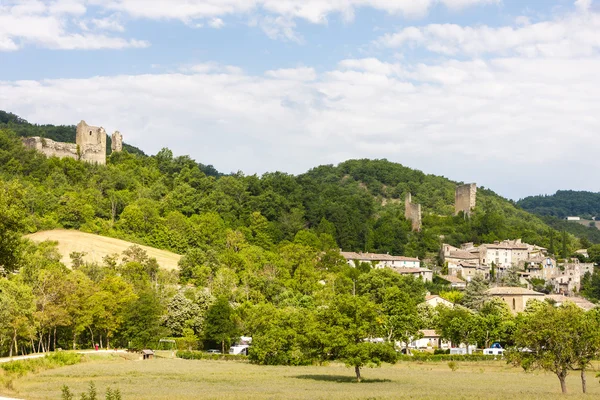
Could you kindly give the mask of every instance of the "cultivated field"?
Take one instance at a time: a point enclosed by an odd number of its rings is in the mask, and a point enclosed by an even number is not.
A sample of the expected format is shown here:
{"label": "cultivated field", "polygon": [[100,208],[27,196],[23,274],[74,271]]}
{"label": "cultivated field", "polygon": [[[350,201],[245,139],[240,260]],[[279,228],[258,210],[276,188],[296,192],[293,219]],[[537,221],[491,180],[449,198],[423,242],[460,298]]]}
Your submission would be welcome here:
{"label": "cultivated field", "polygon": [[[507,366],[503,361],[474,363],[459,363],[458,371],[452,372],[446,363],[403,363],[363,371],[364,382],[356,383],[353,379],[353,370],[342,365],[334,365],[319,367],[295,367],[259,366],[233,361],[189,361],[177,359],[157,359],[146,361],[130,360],[115,356],[22,377],[14,383],[15,392],[0,388],[0,394],[28,399],[60,399],[60,389],[63,384],[67,384],[77,397],[93,380],[102,396],[108,386],[120,389],[124,399],[362,399],[563,399],[556,376],[544,373],[526,374],[521,370]],[[588,396],[580,395],[579,374],[573,373],[568,377],[569,399],[597,398],[600,394],[600,384],[591,371],[588,376]]]}
{"label": "cultivated field", "polygon": [[[123,240],[106,237],[82,232],[69,230],[53,230],[39,232],[25,236],[35,242],[40,242],[48,240],[58,242],[58,249],[62,257],[62,262],[69,267],[71,266],[71,260],[69,256],[71,252],[83,252],[87,253],[84,259],[88,262],[102,263],[102,257],[116,253],[120,255],[124,250],[135,244]],[[139,246],[148,252],[148,256],[156,258],[161,267],[170,270],[177,268],[177,264],[181,256],[167,251],[161,250],[146,246]]]}

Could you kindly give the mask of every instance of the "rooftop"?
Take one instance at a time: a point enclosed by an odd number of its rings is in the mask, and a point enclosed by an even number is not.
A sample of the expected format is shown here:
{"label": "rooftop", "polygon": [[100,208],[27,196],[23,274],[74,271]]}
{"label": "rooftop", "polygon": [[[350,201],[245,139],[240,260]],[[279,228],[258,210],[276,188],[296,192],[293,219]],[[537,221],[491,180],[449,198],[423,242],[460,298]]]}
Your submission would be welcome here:
{"label": "rooftop", "polygon": [[400,274],[412,274],[426,272],[432,272],[431,270],[424,268],[393,268],[391,269]]}
{"label": "rooftop", "polygon": [[470,252],[465,250],[457,250],[455,251],[451,251],[450,250],[448,258],[467,259],[479,259],[479,255]]}
{"label": "rooftop", "polygon": [[440,275],[439,277],[444,280],[451,283],[466,283],[465,281],[455,276],[449,275]]}
{"label": "rooftop", "polygon": [[339,253],[347,260],[373,261],[404,261],[417,262],[421,261],[417,258],[415,258],[400,256],[395,256],[387,254],[366,253],[346,252]]}
{"label": "rooftop", "polygon": [[544,294],[539,292],[534,291],[529,289],[518,287],[495,287],[487,290],[487,293],[491,295],[523,295],[540,296],[544,296]]}

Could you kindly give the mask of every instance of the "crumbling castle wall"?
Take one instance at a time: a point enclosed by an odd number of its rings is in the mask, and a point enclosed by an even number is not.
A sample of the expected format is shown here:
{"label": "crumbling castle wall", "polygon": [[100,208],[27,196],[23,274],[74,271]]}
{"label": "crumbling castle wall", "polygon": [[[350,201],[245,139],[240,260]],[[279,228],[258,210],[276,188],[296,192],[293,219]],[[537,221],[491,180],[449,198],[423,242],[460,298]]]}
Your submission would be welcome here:
{"label": "crumbling castle wall", "polygon": [[87,162],[104,165],[106,162],[106,131],[101,127],[90,126],[83,120],[77,125],[76,138],[76,143],[79,147],[80,159]]}
{"label": "crumbling castle wall", "polygon": [[422,226],[422,215],[421,204],[412,204],[412,197],[410,193],[407,193],[405,201],[405,218],[412,222],[412,231],[420,231]]}
{"label": "crumbling castle wall", "polygon": [[22,139],[25,146],[29,148],[37,150],[39,152],[44,154],[49,157],[55,156],[61,158],[69,158],[78,159],[77,145],[72,143],[65,143],[53,141],[54,140],[38,137],[28,137]]}
{"label": "crumbling castle wall", "polygon": [[111,146],[112,152],[121,152],[123,148],[123,138],[120,132],[119,131],[115,131],[112,135],[111,140]]}
{"label": "crumbling castle wall", "polygon": [[[76,126],[76,143],[63,143],[40,137],[32,137],[22,138],[23,144],[27,147],[38,151],[50,157],[55,156],[62,158],[66,157],[84,161],[95,164],[106,165],[106,144],[107,138],[106,131],[101,127],[90,126],[83,120]],[[112,151],[121,152],[123,148],[123,138],[120,132],[116,131],[112,136]]]}
{"label": "crumbling castle wall", "polygon": [[455,214],[457,215],[461,212],[467,215],[470,215],[472,210],[475,208],[476,204],[477,186],[474,182],[470,184],[462,185],[457,187],[455,193]]}

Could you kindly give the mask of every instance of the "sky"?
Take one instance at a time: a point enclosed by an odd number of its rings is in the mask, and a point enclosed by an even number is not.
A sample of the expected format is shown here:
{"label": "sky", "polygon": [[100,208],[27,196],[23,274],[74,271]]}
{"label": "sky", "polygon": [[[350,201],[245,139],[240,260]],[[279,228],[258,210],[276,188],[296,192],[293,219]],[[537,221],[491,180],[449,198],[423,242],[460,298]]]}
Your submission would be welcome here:
{"label": "sky", "polygon": [[564,189],[600,191],[596,174],[600,143],[600,0],[340,0],[0,0],[0,109],[12,112],[34,123],[76,125],[81,119],[112,132],[119,129],[125,141],[152,155],[167,146],[177,155],[188,155],[223,172],[263,173],[278,170],[298,175],[316,166],[358,158],[385,159],[458,181],[474,182],[512,199]]}

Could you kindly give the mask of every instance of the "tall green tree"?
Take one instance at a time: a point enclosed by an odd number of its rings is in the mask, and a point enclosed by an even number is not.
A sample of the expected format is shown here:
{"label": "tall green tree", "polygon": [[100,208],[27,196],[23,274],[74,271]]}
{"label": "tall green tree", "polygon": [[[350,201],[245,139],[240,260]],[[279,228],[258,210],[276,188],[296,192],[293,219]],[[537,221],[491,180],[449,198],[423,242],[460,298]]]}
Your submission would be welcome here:
{"label": "tall green tree", "polygon": [[226,297],[219,297],[209,309],[206,317],[204,329],[204,339],[207,340],[214,341],[221,344],[221,349],[222,353],[225,353],[225,348],[231,344],[239,333],[234,318],[234,311]]}
{"label": "tall green tree", "polygon": [[584,312],[578,307],[572,303],[567,303],[558,307],[546,303],[538,304],[533,303],[524,313],[520,314],[517,320],[517,327],[514,335],[515,349],[507,354],[513,364],[522,366],[526,370],[540,369],[553,372],[559,380],[562,393],[567,393],[566,378],[570,370],[580,367],[581,358],[577,351],[579,332]]}
{"label": "tall green tree", "polygon": [[361,368],[367,365],[378,366],[383,362],[395,362],[397,357],[393,346],[388,343],[374,343],[368,340],[381,336],[384,317],[380,307],[364,296],[337,295],[329,305],[318,310],[317,317],[320,332],[318,349],[326,356],[343,361],[349,366],[354,367],[357,381],[361,381]]}

